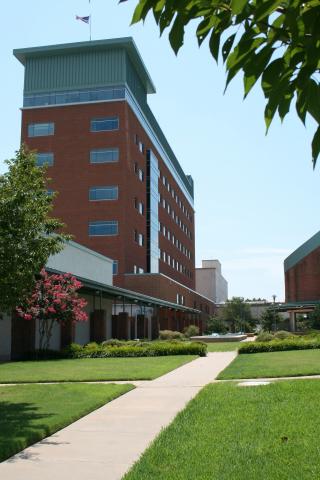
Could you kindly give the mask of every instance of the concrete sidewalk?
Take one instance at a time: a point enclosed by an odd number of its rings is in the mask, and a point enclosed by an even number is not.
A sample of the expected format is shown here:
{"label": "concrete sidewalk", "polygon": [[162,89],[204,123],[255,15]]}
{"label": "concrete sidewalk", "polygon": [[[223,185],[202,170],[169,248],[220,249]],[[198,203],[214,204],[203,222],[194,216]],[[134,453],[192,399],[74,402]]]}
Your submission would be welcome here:
{"label": "concrete sidewalk", "polygon": [[197,394],[202,387],[214,380],[219,373],[235,358],[236,352],[209,353],[207,357],[199,358],[157,379],[147,382],[140,382],[136,389],[116,399],[44,440],[28,448],[0,464],[0,478],[7,480],[73,480],[119,480],[139,457],[163,427],[167,426],[181,409]]}

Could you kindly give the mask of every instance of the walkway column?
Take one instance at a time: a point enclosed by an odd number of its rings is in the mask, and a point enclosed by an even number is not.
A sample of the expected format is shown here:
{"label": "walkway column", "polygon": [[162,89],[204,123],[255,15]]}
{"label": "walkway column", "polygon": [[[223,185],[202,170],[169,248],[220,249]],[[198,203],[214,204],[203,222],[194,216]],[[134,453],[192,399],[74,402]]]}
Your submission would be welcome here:
{"label": "walkway column", "polygon": [[296,323],[295,312],[289,312],[290,317],[289,318],[289,325],[290,331],[295,332],[296,330]]}

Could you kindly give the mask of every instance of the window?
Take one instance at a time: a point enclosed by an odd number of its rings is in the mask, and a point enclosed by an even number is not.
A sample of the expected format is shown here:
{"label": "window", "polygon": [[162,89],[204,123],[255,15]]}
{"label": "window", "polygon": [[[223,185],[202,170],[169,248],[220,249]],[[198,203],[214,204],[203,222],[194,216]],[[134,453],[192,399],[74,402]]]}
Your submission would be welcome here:
{"label": "window", "polygon": [[138,244],[139,246],[143,246],[144,244],[144,235],[140,233],[138,235]]}
{"label": "window", "polygon": [[117,275],[118,273],[118,260],[114,260],[113,263],[113,275]]}
{"label": "window", "polygon": [[133,273],[136,274],[137,274],[138,268],[135,264],[133,268]]}
{"label": "window", "polygon": [[143,170],[139,168],[138,171],[138,177],[140,181],[143,181],[144,179],[144,174]]}
{"label": "window", "polygon": [[144,153],[145,150],[145,146],[144,145],[140,140],[138,144],[139,150],[141,153]]}
{"label": "window", "polygon": [[144,204],[141,202],[139,202],[138,205],[138,210],[139,214],[143,215],[144,211]]}
{"label": "window", "polygon": [[139,274],[143,274],[144,273],[144,269],[142,267],[138,267],[138,272]]}
{"label": "window", "polygon": [[89,236],[110,236],[117,235],[118,233],[118,221],[111,220],[113,221],[95,221],[89,222]]}
{"label": "window", "polygon": [[119,159],[119,149],[117,148],[107,148],[103,149],[99,149],[91,150],[90,153],[90,163],[92,164],[109,163],[113,163],[118,161]]}
{"label": "window", "polygon": [[162,259],[165,263],[166,259],[166,252],[164,251],[162,251]]}
{"label": "window", "polygon": [[29,124],[28,127],[28,136],[31,137],[43,136],[54,135],[54,125],[53,121],[48,123],[41,123]]}
{"label": "window", "polygon": [[115,200],[118,199],[118,186],[102,186],[100,187],[94,187],[90,188],[89,193],[89,201],[94,201]]}
{"label": "window", "polygon": [[91,122],[91,129],[90,127],[91,132],[98,132],[103,131],[118,130],[119,128],[119,118],[117,117],[106,117],[104,118],[100,118],[92,119]]}
{"label": "window", "polygon": [[47,193],[48,196],[52,196],[54,194],[54,190],[52,189],[47,189],[46,193]]}
{"label": "window", "polygon": [[39,166],[43,166],[45,165],[52,166],[54,162],[54,154],[52,153],[40,153],[36,154],[36,165]]}
{"label": "window", "polygon": [[134,241],[138,243],[139,246],[143,246],[144,244],[144,235],[140,233],[139,234],[137,230],[134,230]]}

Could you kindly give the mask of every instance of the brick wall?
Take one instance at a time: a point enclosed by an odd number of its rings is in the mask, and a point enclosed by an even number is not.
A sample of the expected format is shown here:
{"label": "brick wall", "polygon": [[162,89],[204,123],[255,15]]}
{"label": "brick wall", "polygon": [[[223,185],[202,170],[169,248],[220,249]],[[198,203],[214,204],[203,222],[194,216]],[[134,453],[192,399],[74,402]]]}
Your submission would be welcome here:
{"label": "brick wall", "polygon": [[285,283],[286,301],[288,302],[303,301],[312,301],[320,299],[320,247],[312,252],[285,273]]}

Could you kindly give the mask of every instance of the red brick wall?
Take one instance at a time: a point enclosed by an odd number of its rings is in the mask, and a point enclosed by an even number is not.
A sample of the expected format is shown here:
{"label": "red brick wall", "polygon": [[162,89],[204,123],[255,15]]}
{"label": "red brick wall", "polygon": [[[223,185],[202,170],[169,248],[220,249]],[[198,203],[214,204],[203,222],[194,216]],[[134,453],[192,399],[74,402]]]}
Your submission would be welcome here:
{"label": "red brick wall", "polygon": [[[160,171],[164,174],[181,200],[191,213],[192,221],[188,219],[159,179],[159,190],[193,234],[190,240],[168,213],[159,204],[159,219],[192,253],[191,260],[159,232],[159,246],[190,271],[191,278],[160,260],[160,272],[191,288],[195,287],[194,252],[194,212],[162,160],[159,153],[149,139],[143,128],[127,103],[122,101],[54,107],[27,109],[23,110],[22,121],[22,139],[30,148],[43,152],[54,152],[54,165],[48,169],[48,176],[53,179],[48,186],[59,193],[54,202],[53,215],[63,220],[66,225],[65,230],[73,235],[74,240],[119,262],[119,274],[133,272],[134,265],[147,270],[146,257],[146,153],[142,154],[134,141],[136,134],[145,145],[145,149],[151,148],[158,159]],[[88,237],[88,222],[97,220],[119,220],[119,235],[112,237]],[[119,201],[92,202],[88,200],[89,186],[119,185]],[[91,148],[115,147],[119,148],[120,157],[118,163],[104,164],[90,164],[89,157]],[[90,132],[90,119],[104,116],[119,116],[119,130],[106,132]],[[51,136],[27,138],[28,123],[55,122],[55,134]],[[145,245],[141,247],[134,240],[134,229],[145,236]],[[134,197],[145,204],[144,215],[140,215],[134,207]],[[134,171],[135,161],[144,172],[145,178],[142,183]],[[119,284],[116,276],[113,283]]]}
{"label": "red brick wall", "polygon": [[[188,228],[191,232],[191,239],[187,236],[163,207],[159,202],[159,221],[167,227],[174,236],[180,240],[182,244],[191,251],[191,260],[175,246],[159,231],[159,248],[169,254],[169,255],[187,268],[191,274],[191,278],[177,270],[160,259],[159,266],[160,272],[193,289],[195,288],[195,253],[194,230],[194,210],[180,188],[167,167],[155,145],[151,141],[129,106],[127,106],[129,123],[130,126],[129,131],[138,135],[139,139],[144,143],[146,149],[151,149],[157,157],[161,174],[159,181],[159,192],[164,199],[169,203],[171,207]],[[172,195],[163,184],[162,179],[163,174],[179,198],[191,214],[191,219],[190,221],[172,196]],[[141,155],[136,145],[129,139],[130,150],[129,154],[132,162],[136,161],[141,165],[143,161],[143,155]]]}
{"label": "red brick wall", "polygon": [[287,302],[302,301],[312,301],[320,299],[320,247],[312,252],[297,264],[285,273],[285,284],[286,300]]}

